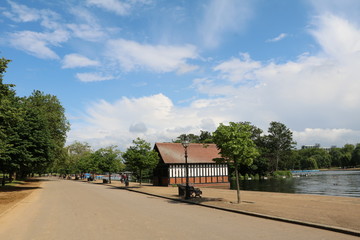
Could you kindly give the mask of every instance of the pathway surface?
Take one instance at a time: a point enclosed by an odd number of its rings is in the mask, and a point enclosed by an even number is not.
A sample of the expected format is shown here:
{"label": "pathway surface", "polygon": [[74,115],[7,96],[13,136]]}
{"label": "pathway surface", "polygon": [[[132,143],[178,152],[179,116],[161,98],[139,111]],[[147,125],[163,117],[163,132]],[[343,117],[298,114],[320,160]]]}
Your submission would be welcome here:
{"label": "pathway surface", "polygon": [[359,239],[355,237],[333,232],[269,220],[211,209],[170,200],[140,194],[109,186],[62,180],[51,180],[43,183],[40,189],[36,190],[16,207],[0,218],[0,239],[32,239],[36,240],[47,239],[152,239],[290,239]]}

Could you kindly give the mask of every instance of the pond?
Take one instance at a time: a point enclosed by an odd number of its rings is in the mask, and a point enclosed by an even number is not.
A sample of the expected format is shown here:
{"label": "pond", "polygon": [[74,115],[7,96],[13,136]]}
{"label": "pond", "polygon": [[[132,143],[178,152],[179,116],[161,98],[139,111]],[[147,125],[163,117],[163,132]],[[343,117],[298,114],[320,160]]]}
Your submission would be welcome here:
{"label": "pond", "polygon": [[326,195],[337,196],[356,197],[360,197],[360,171],[321,171],[319,172],[315,172],[310,174],[305,177],[296,177],[281,179],[255,180],[244,180],[240,182],[240,190],[264,191],[271,192],[294,193]]}

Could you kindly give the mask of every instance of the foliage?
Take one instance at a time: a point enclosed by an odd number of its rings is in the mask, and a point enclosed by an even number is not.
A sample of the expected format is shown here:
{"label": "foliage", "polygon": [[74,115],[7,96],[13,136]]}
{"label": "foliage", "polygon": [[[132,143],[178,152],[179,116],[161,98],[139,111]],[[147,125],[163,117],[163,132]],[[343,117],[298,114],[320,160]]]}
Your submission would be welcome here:
{"label": "foliage", "polygon": [[[115,148],[117,148],[117,146],[109,146],[109,147],[98,149],[93,155],[93,159],[97,164],[99,170],[104,173],[108,173],[111,176],[112,173],[120,171],[122,169],[121,156],[121,152]],[[109,179],[110,184],[111,182],[111,178],[110,176]]]}
{"label": "foliage", "polygon": [[66,133],[69,129],[69,124],[66,119],[63,108],[56,97],[39,91],[34,91],[31,96],[21,98],[16,96],[13,84],[5,84],[3,81],[3,75],[6,71],[9,60],[2,58],[0,61],[0,170],[4,173],[11,175],[16,172],[17,178],[23,178],[30,174],[45,172],[57,159],[63,156],[63,149],[66,137]]}
{"label": "foliage", "polygon": [[292,177],[292,175],[291,171],[276,171],[272,173],[272,176],[275,177]]}
{"label": "foliage", "polygon": [[272,166],[274,171],[278,171],[279,163],[284,158],[290,157],[291,151],[297,143],[293,141],[292,132],[282,123],[272,121],[268,130],[268,134],[265,138],[265,145],[268,151],[271,161]]}
{"label": "foliage", "polygon": [[248,123],[238,123],[230,122],[228,126],[221,124],[220,125],[213,134],[214,141],[218,148],[223,159],[234,164],[235,172],[236,176],[237,190],[237,200],[240,204],[240,194],[239,179],[238,168],[239,164],[247,165],[247,166],[251,165],[253,161],[259,154],[255,144],[252,139],[252,126]]}
{"label": "foliage", "polygon": [[211,133],[207,131],[200,130],[200,135],[190,134],[182,134],[176,138],[177,139],[172,141],[175,143],[181,143],[184,138],[185,138],[191,143],[213,143],[213,137]]}
{"label": "foliage", "polygon": [[135,173],[133,174],[139,178],[141,184],[144,170],[152,171],[158,163],[159,157],[157,152],[151,149],[150,143],[149,143],[142,139],[138,138],[133,141],[133,146],[129,147],[126,151],[122,156],[125,161],[126,168],[131,171]]}
{"label": "foliage", "polygon": [[360,144],[357,144],[353,152],[352,153],[351,161],[351,165],[355,167],[358,166],[360,166]]}

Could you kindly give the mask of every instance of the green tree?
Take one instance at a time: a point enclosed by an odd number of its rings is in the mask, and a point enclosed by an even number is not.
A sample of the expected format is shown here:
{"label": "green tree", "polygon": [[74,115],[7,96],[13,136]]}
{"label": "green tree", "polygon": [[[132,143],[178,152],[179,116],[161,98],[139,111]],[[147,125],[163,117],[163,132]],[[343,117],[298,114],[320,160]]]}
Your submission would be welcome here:
{"label": "green tree", "polygon": [[[298,151],[302,164],[302,169],[309,169],[326,168],[330,168],[331,166],[331,156],[327,150],[319,148],[305,148],[307,149],[302,149]],[[312,162],[316,161],[315,162],[315,163]],[[311,158],[310,160],[308,159]]]}
{"label": "green tree", "polygon": [[20,98],[16,97],[16,93],[14,89],[13,89],[15,85],[11,84],[5,84],[3,81],[3,77],[8,65],[11,61],[1,57],[0,62],[0,170],[3,174],[2,185],[5,185],[5,177],[6,173],[12,174],[19,166],[13,161],[13,155],[22,151],[13,144],[20,141],[18,134],[18,129],[19,125],[22,120],[22,112],[20,106]]}
{"label": "green tree", "polygon": [[279,162],[283,159],[290,159],[291,151],[295,146],[297,144],[293,140],[292,134],[291,130],[286,127],[283,123],[272,121],[268,130],[268,134],[265,138],[265,144],[269,154],[273,168],[273,170],[277,171],[279,166]]}
{"label": "green tree", "polygon": [[10,173],[17,172],[17,177],[26,177],[28,174],[37,172],[40,173],[44,172],[48,167],[52,166],[56,159],[64,156],[63,149],[66,138],[66,133],[69,129],[69,124],[65,118],[64,109],[57,98],[51,95],[46,95],[39,91],[34,91],[30,97],[17,97],[12,84],[3,84],[3,75],[6,71],[9,60],[2,58],[0,61],[0,167],[0,171]]}
{"label": "green tree", "polygon": [[243,164],[248,166],[251,165],[254,159],[260,155],[257,149],[255,144],[252,139],[252,126],[248,123],[238,123],[230,122],[228,126],[221,124],[220,125],[213,134],[213,138],[215,143],[220,151],[223,160],[234,164],[236,178],[237,194],[237,202],[240,203],[240,194],[239,171],[239,164]]}
{"label": "green tree", "polygon": [[340,156],[341,162],[341,166],[342,168],[349,167],[351,164],[352,155],[355,148],[355,146],[351,144],[345,144],[341,150],[341,158]]}
{"label": "green tree", "polygon": [[199,141],[199,143],[213,143],[213,137],[211,133],[207,131],[200,130]]}
{"label": "green tree", "polygon": [[332,149],[331,147],[329,154],[330,154],[331,162],[331,166],[334,167],[340,167],[342,166],[341,161],[342,153],[341,148],[339,148],[333,147]]}
{"label": "green tree", "polygon": [[190,143],[197,143],[201,142],[199,140],[199,136],[194,134],[181,134],[181,135],[177,137],[175,141],[172,142],[177,143],[181,143],[185,137],[186,138],[187,138]]}
{"label": "green tree", "polygon": [[121,152],[117,149],[117,146],[109,146],[111,147],[102,148],[98,150],[93,154],[98,164],[98,168],[104,173],[108,173],[109,175],[109,183],[111,183],[111,174],[120,171],[121,163]]}
{"label": "green tree", "polygon": [[49,94],[45,94],[40,91],[34,91],[31,96],[27,98],[28,104],[27,108],[38,108],[41,115],[45,123],[46,127],[49,132],[50,136],[49,141],[50,141],[49,152],[49,157],[51,161],[55,161],[58,156],[60,155],[64,147],[66,140],[66,134],[70,129],[70,125],[66,118],[65,114],[65,110],[61,104],[57,97]]}
{"label": "green tree", "polygon": [[66,147],[67,153],[66,163],[65,161],[63,164],[64,168],[69,169],[66,171],[77,174],[82,174],[86,172],[88,172],[88,168],[87,164],[89,161],[90,155],[91,157],[92,150],[89,144],[85,142],[86,143],[84,143],[76,141],[74,143]]}
{"label": "green tree", "polygon": [[149,143],[142,139],[138,138],[135,140],[133,140],[133,146],[130,146],[122,156],[125,161],[125,164],[127,168],[131,171],[132,171],[138,176],[140,181],[140,186],[141,184],[144,170],[148,169],[148,170],[152,171],[158,163],[159,157],[157,152],[151,149],[150,143]]}
{"label": "green tree", "polygon": [[355,167],[358,166],[360,166],[360,144],[357,144],[352,154],[351,161],[351,165]]}

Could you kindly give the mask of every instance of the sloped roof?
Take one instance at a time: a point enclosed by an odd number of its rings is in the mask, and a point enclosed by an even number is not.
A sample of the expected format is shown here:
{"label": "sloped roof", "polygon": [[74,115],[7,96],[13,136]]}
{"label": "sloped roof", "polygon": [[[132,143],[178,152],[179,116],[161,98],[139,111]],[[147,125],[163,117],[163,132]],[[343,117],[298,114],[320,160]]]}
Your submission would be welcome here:
{"label": "sloped roof", "polygon": [[[187,149],[188,155],[188,163],[216,163],[212,160],[215,158],[220,158],[219,150],[217,149],[215,144],[206,144],[190,143]],[[155,143],[155,149],[157,149],[161,157],[165,164],[185,164],[185,151],[181,143]]]}

